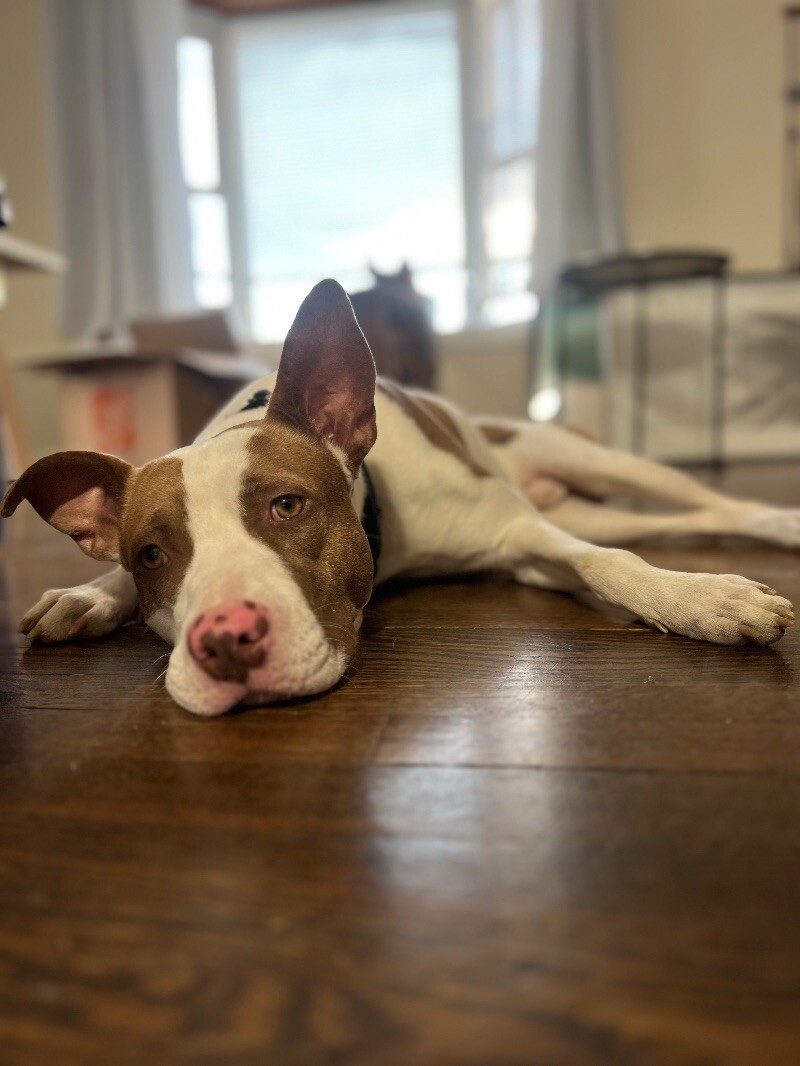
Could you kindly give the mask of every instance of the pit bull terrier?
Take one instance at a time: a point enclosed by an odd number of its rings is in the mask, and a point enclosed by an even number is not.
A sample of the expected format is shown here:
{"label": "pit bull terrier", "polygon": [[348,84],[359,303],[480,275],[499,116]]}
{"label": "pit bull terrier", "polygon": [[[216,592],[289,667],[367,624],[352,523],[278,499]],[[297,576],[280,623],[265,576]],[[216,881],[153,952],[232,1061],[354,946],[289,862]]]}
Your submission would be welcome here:
{"label": "pit bull terrier", "polygon": [[[363,612],[374,584],[399,575],[428,576],[487,570],[510,574],[521,583],[562,591],[587,590],[656,629],[718,644],[773,644],[794,621],[791,604],[766,585],[739,576],[671,572],[655,567],[613,544],[663,534],[740,534],[791,547],[800,547],[800,512],[735,501],[677,471],[600,446],[563,428],[495,420],[475,422],[438,397],[377,380],[373,360],[344,290],[330,279],[316,286],[302,304],[286,340],[278,373],[251,386],[228,404],[193,444],[137,468],[111,455],[77,451],[57,453],[35,463],[7,490],[0,513],[8,518],[23,500],[91,557],[121,565],[86,586],[48,591],[22,620],[19,630],[33,640],[53,642],[104,635],[138,616],[173,646],[166,675],[166,688],[179,705],[199,715],[216,716],[239,704],[260,704],[323,692],[338,682],[354,653]],[[603,502],[617,494],[635,494],[675,507],[673,515],[624,512]]]}

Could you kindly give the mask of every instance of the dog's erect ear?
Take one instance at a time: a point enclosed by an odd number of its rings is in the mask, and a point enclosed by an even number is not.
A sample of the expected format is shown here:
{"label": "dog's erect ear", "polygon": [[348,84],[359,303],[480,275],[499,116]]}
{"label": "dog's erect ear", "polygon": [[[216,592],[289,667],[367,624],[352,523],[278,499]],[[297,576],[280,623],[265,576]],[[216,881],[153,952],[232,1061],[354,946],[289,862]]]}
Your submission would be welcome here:
{"label": "dog's erect ear", "polygon": [[302,304],[285,341],[275,388],[269,402],[266,418],[278,420],[333,444],[343,451],[352,474],[357,475],[360,464],[374,443],[377,435],[374,401],[376,374],[374,361],[344,289],[334,280],[324,280],[314,287]]}
{"label": "dog's erect ear", "polygon": [[26,498],[42,518],[55,528],[71,537],[86,554],[96,559],[119,561],[120,523],[128,479],[133,468],[127,463],[113,456],[87,451],[67,451],[48,456],[32,464],[8,489],[0,505],[0,516],[9,518]]}

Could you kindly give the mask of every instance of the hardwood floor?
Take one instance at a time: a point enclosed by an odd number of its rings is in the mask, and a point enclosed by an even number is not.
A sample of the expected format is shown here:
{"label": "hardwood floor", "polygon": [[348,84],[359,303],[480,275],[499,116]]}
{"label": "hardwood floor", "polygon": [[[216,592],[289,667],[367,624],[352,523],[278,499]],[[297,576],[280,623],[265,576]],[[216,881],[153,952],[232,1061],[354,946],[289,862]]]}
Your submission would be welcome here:
{"label": "hardwood floor", "polygon": [[[393,590],[373,601],[359,662],[344,685],[318,700],[201,721],[176,708],[162,689],[166,647],[146,629],[133,626],[104,641],[29,650],[13,633],[17,618],[43,588],[83,580],[99,568],[28,514],[5,525],[0,738],[0,1061],[6,1066],[81,1064],[347,1066],[616,1064],[792,1066],[800,1055],[800,630],[773,648],[718,648],[623,625],[556,595],[477,580]],[[800,603],[799,556],[756,546],[683,546],[643,551],[650,560],[678,568],[741,573],[765,580]],[[797,465],[735,469],[728,480],[743,492],[799,503]]]}

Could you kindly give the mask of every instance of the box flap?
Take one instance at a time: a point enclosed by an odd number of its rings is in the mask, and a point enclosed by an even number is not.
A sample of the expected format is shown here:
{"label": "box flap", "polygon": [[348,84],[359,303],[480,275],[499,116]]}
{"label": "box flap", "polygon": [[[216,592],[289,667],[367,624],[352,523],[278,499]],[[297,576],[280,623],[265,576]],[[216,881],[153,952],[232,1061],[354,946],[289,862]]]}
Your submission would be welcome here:
{"label": "box flap", "polygon": [[220,310],[208,310],[185,315],[133,320],[128,324],[137,349],[141,352],[168,352],[187,349],[235,354],[239,350],[230,328],[226,314]]}
{"label": "box flap", "polygon": [[247,381],[256,379],[270,372],[270,368],[260,361],[247,356],[205,351],[187,348],[177,351],[170,356],[176,363],[209,377],[222,379]]}
{"label": "box flap", "polygon": [[35,371],[57,371],[63,373],[87,373],[114,370],[144,370],[158,362],[171,362],[185,367],[210,378],[243,381],[253,380],[270,372],[270,368],[265,364],[251,357],[225,352],[221,353],[188,348],[170,350],[142,352],[132,348],[126,343],[113,343],[89,346],[36,357],[20,368]]}
{"label": "box flap", "polygon": [[20,369],[39,371],[57,370],[62,372],[116,369],[122,367],[148,366],[160,358],[150,353],[144,355],[134,350],[130,342],[120,341],[101,342],[66,348],[61,351],[44,353],[31,356],[29,361],[20,365]]}

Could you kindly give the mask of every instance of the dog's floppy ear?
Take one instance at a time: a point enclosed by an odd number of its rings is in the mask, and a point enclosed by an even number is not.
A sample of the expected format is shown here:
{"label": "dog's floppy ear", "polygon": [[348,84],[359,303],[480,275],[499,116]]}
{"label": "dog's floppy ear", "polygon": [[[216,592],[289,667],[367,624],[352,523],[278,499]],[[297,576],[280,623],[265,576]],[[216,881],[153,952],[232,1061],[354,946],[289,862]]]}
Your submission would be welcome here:
{"label": "dog's floppy ear", "polygon": [[133,468],[127,463],[113,456],[89,451],[67,451],[48,456],[32,464],[8,489],[0,505],[0,516],[10,518],[23,500],[28,500],[39,515],[55,528],[71,537],[86,554],[96,559],[119,561],[120,523],[128,479]]}
{"label": "dog's floppy ear", "polygon": [[343,451],[352,474],[357,475],[360,464],[374,443],[377,435],[374,400],[376,376],[375,365],[369,347],[357,322],[347,295],[338,283],[329,279],[317,284],[303,302],[285,341],[275,388],[269,402],[266,418],[278,420],[333,444]]}

